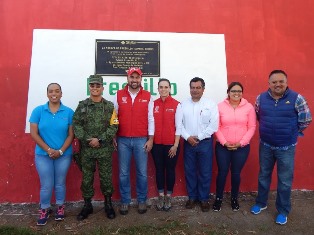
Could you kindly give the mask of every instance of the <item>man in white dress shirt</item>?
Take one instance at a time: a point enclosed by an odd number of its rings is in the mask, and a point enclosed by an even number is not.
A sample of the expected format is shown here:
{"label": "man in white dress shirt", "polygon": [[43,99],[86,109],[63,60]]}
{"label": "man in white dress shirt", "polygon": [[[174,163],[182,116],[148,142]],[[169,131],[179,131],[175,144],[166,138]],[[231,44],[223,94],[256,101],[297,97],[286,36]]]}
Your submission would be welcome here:
{"label": "man in white dress shirt", "polygon": [[190,91],[191,97],[182,102],[183,118],[182,137],[185,139],[184,144],[184,161],[186,184],[189,199],[186,204],[186,209],[193,209],[198,202],[200,202],[201,211],[205,212],[209,211],[209,194],[212,175],[213,143],[212,135],[218,130],[219,118],[218,107],[212,100],[202,97],[205,89],[205,83],[203,79],[195,76],[190,82]]}

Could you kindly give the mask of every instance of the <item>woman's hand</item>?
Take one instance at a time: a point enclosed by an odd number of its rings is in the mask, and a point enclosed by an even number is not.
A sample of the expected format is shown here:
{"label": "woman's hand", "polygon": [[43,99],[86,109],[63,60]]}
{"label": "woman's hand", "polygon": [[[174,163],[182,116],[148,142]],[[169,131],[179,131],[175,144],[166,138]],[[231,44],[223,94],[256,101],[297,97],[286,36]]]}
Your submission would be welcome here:
{"label": "woman's hand", "polygon": [[168,156],[171,158],[173,158],[176,154],[178,146],[173,145],[170,149],[168,153]]}
{"label": "woman's hand", "polygon": [[60,153],[59,150],[57,150],[49,148],[48,153],[49,157],[53,159],[58,159],[56,158],[60,157]]}
{"label": "woman's hand", "polygon": [[223,145],[226,147],[228,148],[226,149],[233,151],[233,150],[237,150],[237,148],[238,148],[242,145],[239,143],[231,144],[228,142],[227,142]]}

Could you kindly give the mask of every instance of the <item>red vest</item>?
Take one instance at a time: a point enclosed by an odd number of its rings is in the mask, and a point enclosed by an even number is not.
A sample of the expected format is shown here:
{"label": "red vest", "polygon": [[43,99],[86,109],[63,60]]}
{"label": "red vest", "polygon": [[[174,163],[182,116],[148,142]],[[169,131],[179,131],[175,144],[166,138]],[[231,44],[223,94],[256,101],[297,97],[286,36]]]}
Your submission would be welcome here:
{"label": "red vest", "polygon": [[155,125],[154,143],[156,144],[173,145],[175,141],[175,133],[176,129],[175,124],[175,116],[177,107],[179,103],[178,101],[174,99],[170,96],[169,96],[165,99],[164,103],[161,98],[158,99],[154,101],[154,111],[153,109]]}
{"label": "red vest", "polygon": [[131,137],[148,137],[148,106],[151,96],[149,92],[144,90],[141,86],[132,106],[132,99],[129,93],[128,88],[128,84],[125,88],[118,91],[117,94],[118,112],[119,126],[117,134],[118,136]]}

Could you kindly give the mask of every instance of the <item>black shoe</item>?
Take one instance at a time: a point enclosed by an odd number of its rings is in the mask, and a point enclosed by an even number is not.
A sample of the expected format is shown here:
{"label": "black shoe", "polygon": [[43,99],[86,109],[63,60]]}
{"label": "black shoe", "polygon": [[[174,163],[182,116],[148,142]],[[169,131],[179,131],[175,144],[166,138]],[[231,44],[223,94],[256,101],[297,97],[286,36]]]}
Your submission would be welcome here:
{"label": "black shoe", "polygon": [[216,199],[213,205],[213,211],[216,211],[217,212],[221,210],[222,200],[223,199],[217,198]]}
{"label": "black shoe", "polygon": [[238,211],[239,209],[239,204],[237,198],[231,198],[231,206],[233,211]]}
{"label": "black shoe", "polygon": [[87,218],[89,214],[92,214],[93,212],[93,207],[91,203],[91,199],[84,199],[85,203],[81,211],[77,216],[77,220],[80,221],[81,221]]}
{"label": "black shoe", "polygon": [[114,209],[112,205],[111,199],[111,195],[109,196],[105,196],[105,212],[107,216],[107,218],[112,219],[114,219],[116,216]]}

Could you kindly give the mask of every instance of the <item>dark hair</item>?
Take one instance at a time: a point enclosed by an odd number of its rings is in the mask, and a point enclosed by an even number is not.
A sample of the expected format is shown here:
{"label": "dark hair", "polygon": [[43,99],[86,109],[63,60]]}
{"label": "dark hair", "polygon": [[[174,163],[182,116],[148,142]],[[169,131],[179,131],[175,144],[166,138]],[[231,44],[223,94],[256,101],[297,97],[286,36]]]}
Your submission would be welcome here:
{"label": "dark hair", "polygon": [[242,84],[239,82],[231,82],[228,86],[227,93],[229,93],[232,87],[236,86],[237,85],[241,87],[243,93],[243,89],[244,91]]}
{"label": "dark hair", "polygon": [[191,79],[190,83],[190,87],[191,87],[191,83],[194,82],[199,82],[199,80],[202,84],[202,88],[205,88],[205,81],[201,78],[197,77],[193,77],[195,78]]}
{"label": "dark hair", "polygon": [[60,84],[56,83],[50,83],[47,87],[47,91],[48,93],[49,86],[54,85],[60,86],[59,87],[60,91],[62,91]]}
{"label": "dark hair", "polygon": [[162,83],[163,81],[168,82],[170,89],[171,87],[171,85],[169,80],[165,78],[160,78],[158,82],[158,88],[161,81]]}
{"label": "dark hair", "polygon": [[271,73],[269,75],[269,79],[273,74],[277,74],[280,73],[284,75],[285,75],[286,79],[288,77],[286,73],[282,70],[275,70],[271,71]]}

